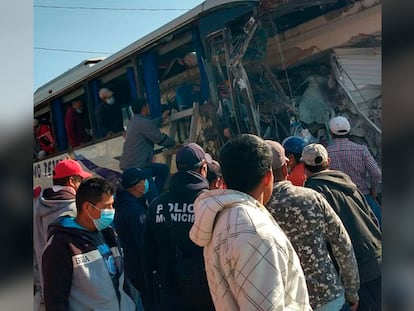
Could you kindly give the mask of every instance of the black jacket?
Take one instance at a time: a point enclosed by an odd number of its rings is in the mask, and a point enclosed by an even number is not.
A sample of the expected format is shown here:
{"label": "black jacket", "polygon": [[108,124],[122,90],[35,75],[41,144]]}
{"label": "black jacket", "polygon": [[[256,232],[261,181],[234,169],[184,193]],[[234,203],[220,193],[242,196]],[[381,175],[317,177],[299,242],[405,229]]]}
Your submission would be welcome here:
{"label": "black jacket", "polygon": [[125,268],[125,273],[130,279],[134,286],[138,289],[140,289],[140,285],[135,282],[142,278],[141,261],[141,248],[142,234],[147,208],[144,200],[135,197],[125,190],[116,193],[116,197],[114,203],[115,214],[114,221],[114,225],[115,229],[118,234],[122,248],[124,252]]}
{"label": "black jacket", "polygon": [[111,106],[106,104],[101,101],[95,108],[95,113],[98,130],[97,134],[99,138],[104,137],[110,132],[115,133],[121,132],[124,130],[123,125],[122,107],[117,103],[116,103]]}
{"label": "black jacket", "polygon": [[[177,247],[185,258],[198,256],[202,258],[203,254],[203,249],[192,242],[189,238],[189,232],[193,224],[194,220],[193,204],[198,195],[203,191],[207,190],[209,186],[207,179],[196,172],[192,171],[185,172],[178,172],[172,177],[169,191],[152,201],[149,208],[146,219],[143,236],[143,265],[147,282],[153,286],[153,271],[157,271],[156,278],[163,290],[160,294],[161,298],[161,310],[188,310],[174,299],[180,296],[176,291],[173,273],[175,267]],[[170,217],[171,220],[165,221],[165,217]]]}
{"label": "black jacket", "polygon": [[333,170],[324,170],[313,175],[306,180],[305,186],[313,189],[323,194],[342,221],[347,230],[352,242],[358,264],[361,284],[371,281],[377,278],[381,275],[382,249],[381,234],[377,220],[362,193],[358,190],[356,185],[352,182],[349,176],[342,172]]}
{"label": "black jacket", "polygon": [[151,289],[147,287],[144,278],[141,259],[142,257],[142,236],[143,228],[147,211],[147,207],[144,198],[138,198],[134,196],[127,191],[123,190],[116,193],[114,204],[115,211],[114,224],[115,229],[118,234],[119,238],[124,254],[125,274],[131,282],[134,287],[140,292],[142,300],[145,310],[149,311],[154,310],[154,305],[153,298],[151,294]]}

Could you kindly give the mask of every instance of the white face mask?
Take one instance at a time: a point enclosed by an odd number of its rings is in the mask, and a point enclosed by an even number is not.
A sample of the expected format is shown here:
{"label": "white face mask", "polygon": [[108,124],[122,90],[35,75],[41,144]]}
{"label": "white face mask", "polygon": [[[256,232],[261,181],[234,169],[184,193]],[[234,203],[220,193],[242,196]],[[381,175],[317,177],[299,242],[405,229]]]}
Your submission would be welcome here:
{"label": "white face mask", "polygon": [[82,113],[82,109],[75,109],[77,113],[81,114]]}
{"label": "white face mask", "polygon": [[112,97],[111,97],[107,99],[106,102],[108,105],[113,105],[115,103],[115,99]]}

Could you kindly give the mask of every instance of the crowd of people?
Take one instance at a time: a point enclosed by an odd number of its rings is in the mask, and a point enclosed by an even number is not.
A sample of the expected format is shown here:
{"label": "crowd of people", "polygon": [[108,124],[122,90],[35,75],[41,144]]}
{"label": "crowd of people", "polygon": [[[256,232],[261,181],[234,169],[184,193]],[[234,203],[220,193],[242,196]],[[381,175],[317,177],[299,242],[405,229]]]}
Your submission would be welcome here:
{"label": "crowd of people", "polygon": [[[75,160],[61,160],[54,169],[53,186],[43,190],[34,201],[34,242],[35,310],[50,310],[213,311],[258,310],[381,311],[381,272],[382,250],[379,203],[375,195],[382,173],[365,149],[349,141],[350,123],[343,117],[333,118],[330,123],[333,145],[308,144],[301,138],[289,137],[281,143],[249,134],[234,135],[223,145],[216,160],[195,142],[177,146],[174,139],[162,133],[158,127],[162,120],[150,120],[148,103],[139,99],[133,105],[134,116],[127,127],[123,151],[120,161],[121,176],[116,186],[101,177],[93,177]],[[178,148],[175,157],[176,173],[169,177],[169,166],[152,161],[154,144]]]}

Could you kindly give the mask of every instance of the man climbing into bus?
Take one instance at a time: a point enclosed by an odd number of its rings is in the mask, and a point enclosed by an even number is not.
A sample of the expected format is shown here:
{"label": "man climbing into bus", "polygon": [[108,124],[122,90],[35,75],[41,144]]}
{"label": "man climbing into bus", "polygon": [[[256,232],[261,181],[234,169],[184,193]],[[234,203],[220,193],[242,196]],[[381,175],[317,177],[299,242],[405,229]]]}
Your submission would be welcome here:
{"label": "man climbing into bus", "polygon": [[98,130],[97,131],[97,137],[103,137],[116,133],[124,131],[123,124],[122,110],[120,105],[116,102],[112,91],[106,88],[101,88],[99,91],[99,97],[101,101],[96,107],[95,111]]}
{"label": "man climbing into bus", "polygon": [[[122,154],[120,158],[120,169],[125,170],[129,168],[139,168],[145,173],[150,184],[150,190],[147,197],[149,202],[156,197],[163,191],[165,183],[169,175],[169,167],[165,164],[153,162],[154,150],[154,143],[166,147],[171,147],[176,144],[175,140],[167,135],[161,132],[158,126],[161,122],[167,118],[167,113],[163,114],[162,118],[152,120],[149,116],[150,110],[148,103],[143,99],[138,99],[132,105],[132,110],[134,115],[129,122],[125,137]],[[155,176],[155,182],[153,179]]]}

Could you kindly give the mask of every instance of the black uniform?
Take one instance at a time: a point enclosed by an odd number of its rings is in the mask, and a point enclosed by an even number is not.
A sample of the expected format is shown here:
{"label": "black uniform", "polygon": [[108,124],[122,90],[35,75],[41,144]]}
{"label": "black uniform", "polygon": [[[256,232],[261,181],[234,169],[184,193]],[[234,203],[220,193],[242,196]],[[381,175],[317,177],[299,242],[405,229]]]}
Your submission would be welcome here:
{"label": "black uniform", "polygon": [[[203,191],[207,190],[209,185],[206,179],[195,171],[180,171],[172,177],[170,190],[151,202],[147,215],[143,235],[143,265],[146,281],[153,286],[159,305],[159,310],[215,310],[207,286],[201,290],[194,288],[192,297],[186,297],[178,279],[176,270],[181,263],[181,258],[194,260],[201,266],[200,270],[204,270],[203,249],[192,242],[189,238],[189,233],[194,221],[193,204],[197,196]],[[197,308],[191,307],[188,298],[194,301],[197,292],[205,293],[204,299],[197,300]],[[193,260],[185,272],[189,273],[194,262]],[[196,287],[202,283],[201,278],[197,283]]]}
{"label": "black uniform", "polygon": [[124,130],[123,126],[123,122],[122,109],[120,105],[116,103],[112,105],[108,105],[102,101],[95,107],[95,113],[98,130],[97,134],[99,138],[104,137],[110,133],[110,132],[115,133],[121,132]]}
{"label": "black uniform", "polygon": [[140,292],[142,302],[146,311],[154,310],[151,292],[146,286],[144,279],[141,260],[142,240],[142,232],[147,211],[147,207],[143,198],[137,198],[124,189],[123,191],[118,191],[113,205],[116,210],[114,220],[115,229],[118,234],[121,245],[124,253],[125,275],[136,289]]}

